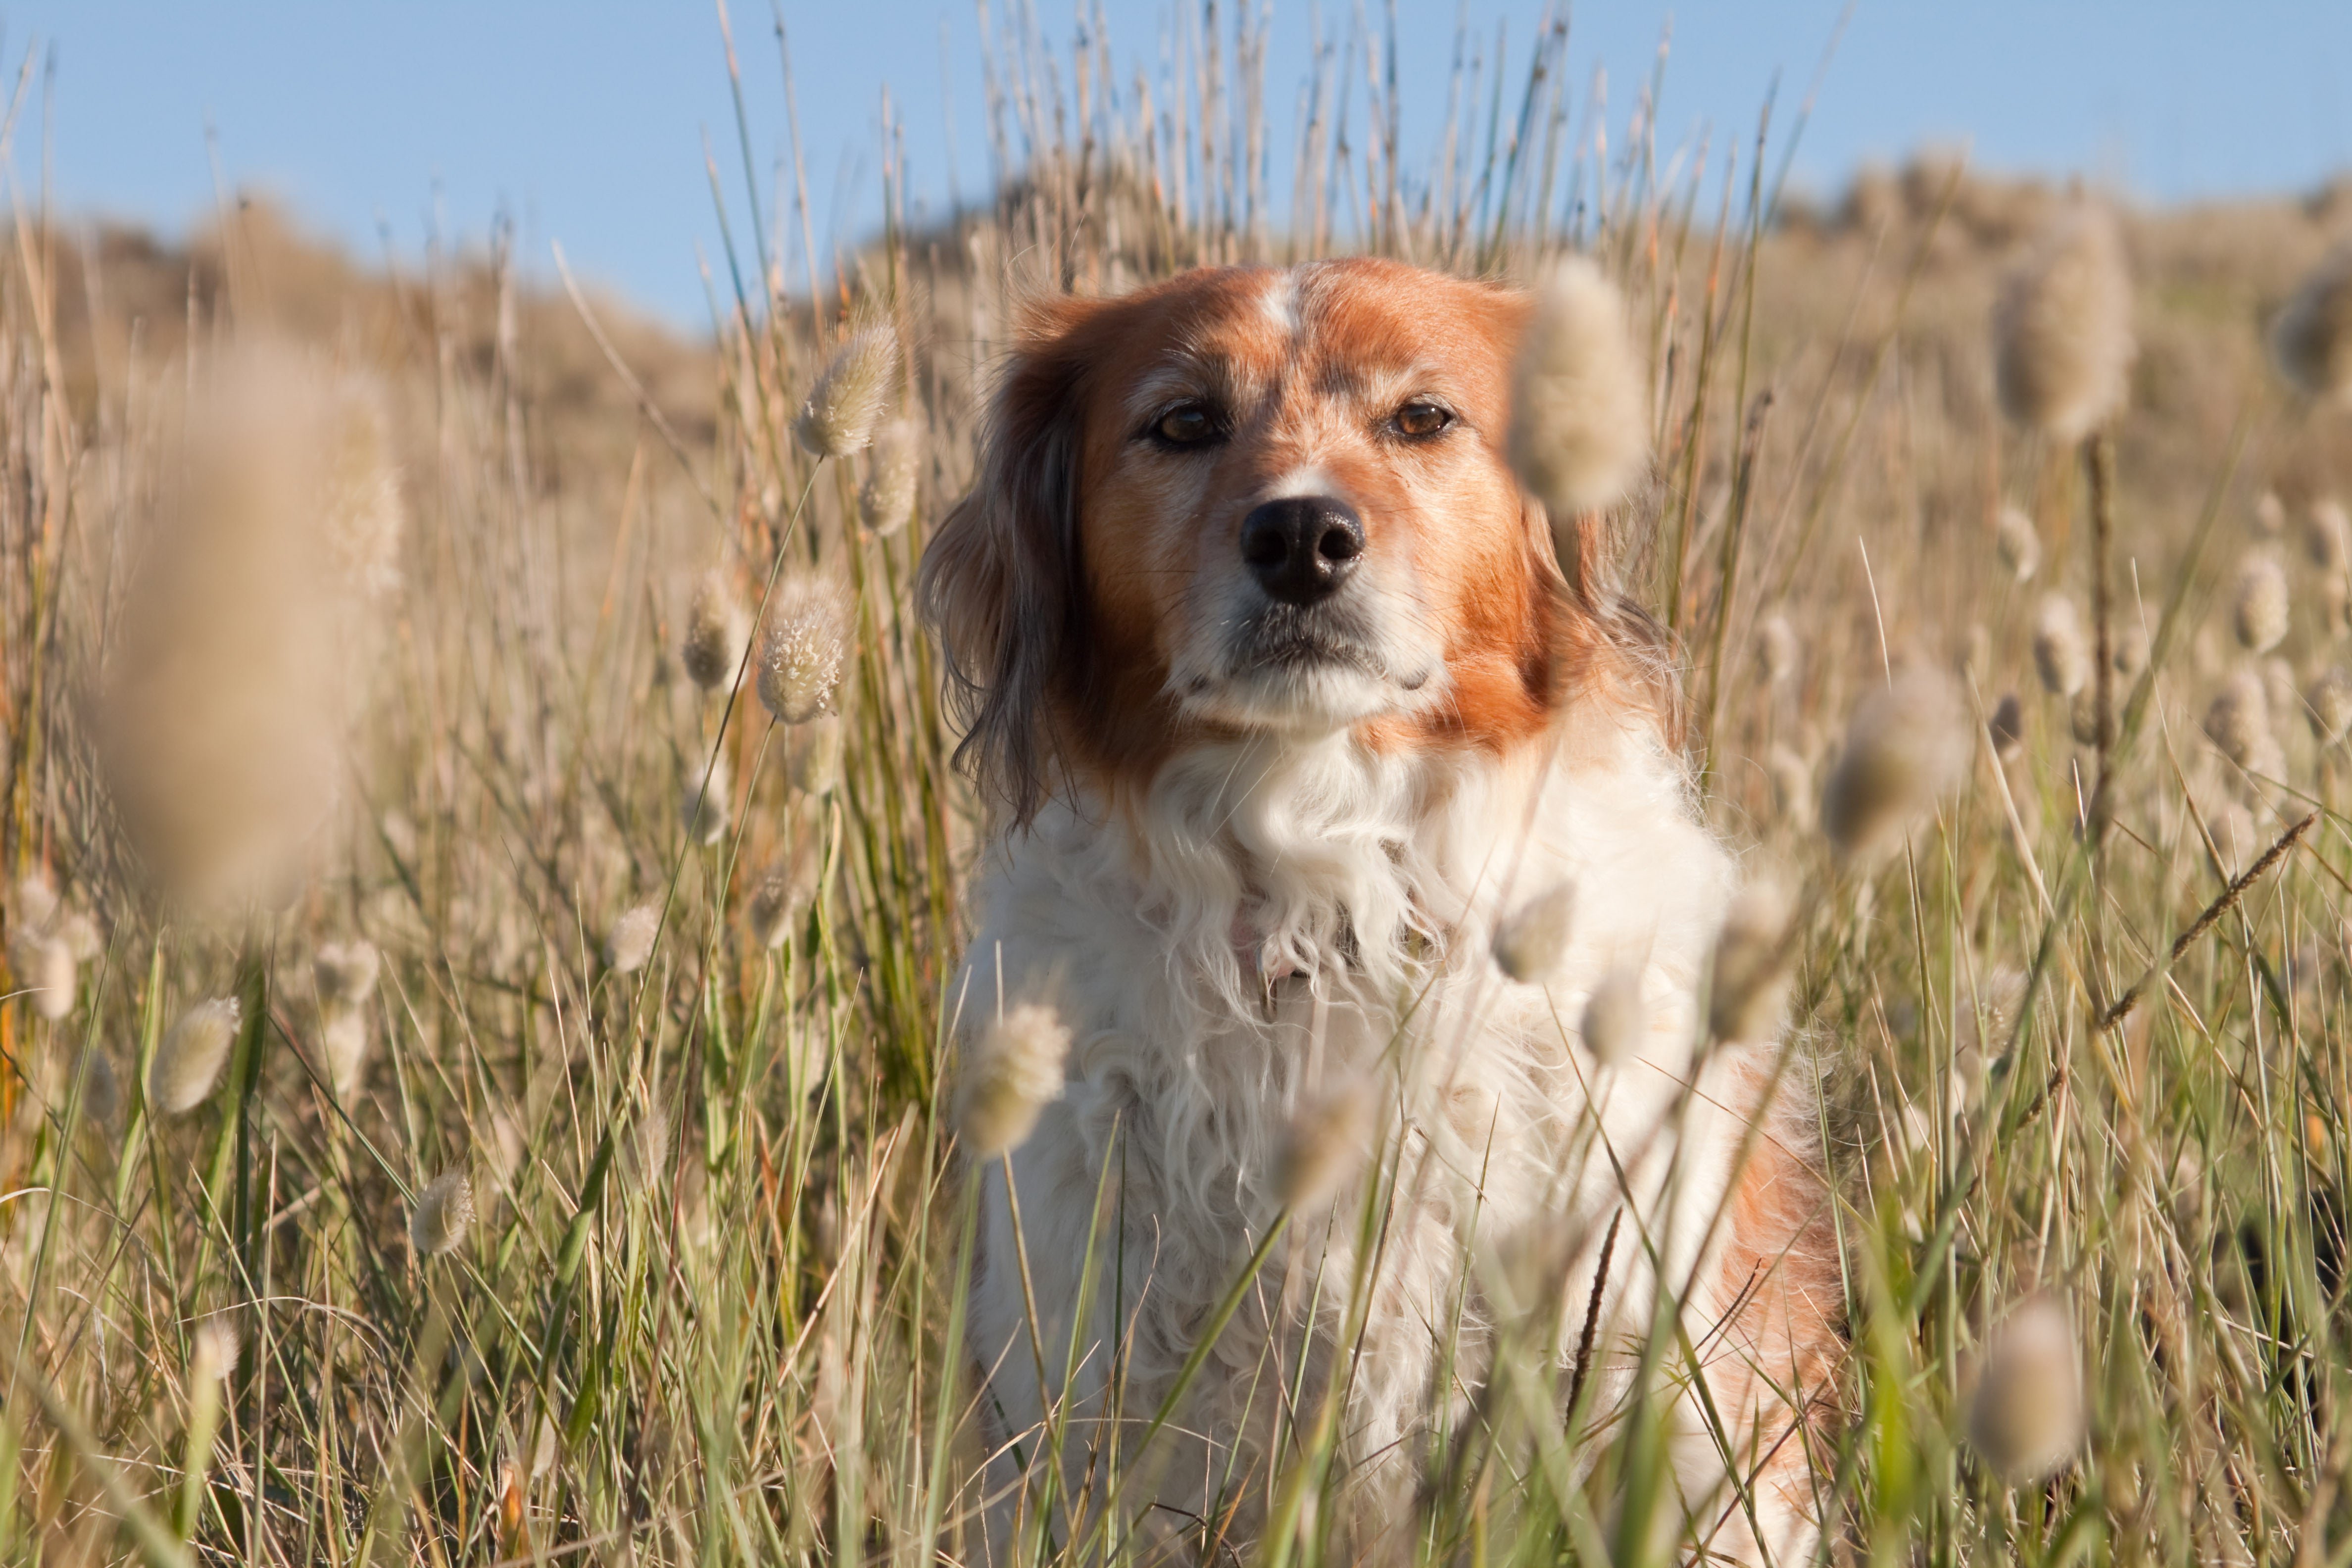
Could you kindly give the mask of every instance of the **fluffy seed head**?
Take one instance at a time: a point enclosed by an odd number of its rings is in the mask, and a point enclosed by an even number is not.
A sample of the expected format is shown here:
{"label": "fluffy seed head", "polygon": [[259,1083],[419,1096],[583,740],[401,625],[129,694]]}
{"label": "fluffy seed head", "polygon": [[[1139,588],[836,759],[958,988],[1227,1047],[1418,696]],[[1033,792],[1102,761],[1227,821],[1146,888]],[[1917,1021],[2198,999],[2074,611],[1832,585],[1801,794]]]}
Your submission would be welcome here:
{"label": "fluffy seed head", "polygon": [[236,998],[216,998],[197,1003],[182,1015],[163,1039],[151,1064],[146,1095],[152,1110],[165,1117],[184,1114],[203,1103],[213,1091],[241,1024],[241,1006]]}
{"label": "fluffy seed head", "polygon": [[1283,1205],[1297,1213],[1311,1213],[1327,1205],[1369,1160],[1377,1131],[1378,1099],[1371,1082],[1355,1078],[1329,1089],[1305,1104],[1291,1120],[1280,1158],[1276,1188]]}
{"label": "fluffy seed head", "polygon": [[2276,540],[2284,533],[2286,521],[2285,508],[2275,489],[2265,489],[2256,499],[2251,512],[2251,523],[2255,536],[2267,540]]}
{"label": "fluffy seed head", "polygon": [[978,1038],[967,1066],[958,1127],[966,1148],[978,1158],[993,1157],[1019,1147],[1032,1132],[1044,1105],[1061,1097],[1072,1034],[1054,1007],[1040,1002],[1023,1002],[1009,1008]]}
{"label": "fluffy seed head", "polygon": [[2005,763],[2021,753],[2023,742],[2023,708],[2016,693],[2007,692],[2000,700],[1988,723],[1989,732],[1997,755]]}
{"label": "fluffy seed head", "polygon": [[1791,958],[1789,928],[1791,911],[1789,897],[1775,882],[1757,881],[1743,889],[1730,902],[1714,950],[1709,1009],[1710,1036],[1719,1041],[1750,1041],[1765,1039],[1778,1027]]}
{"label": "fluffy seed head", "polygon": [[721,750],[689,766],[681,788],[680,816],[689,839],[705,846],[716,844],[727,834],[730,820],[730,787],[725,753]]}
{"label": "fluffy seed head", "polygon": [[2272,738],[2267,692],[2259,672],[2242,668],[2230,677],[2210,702],[2203,722],[2204,732],[2223,755],[2241,767],[2250,766],[2265,742]]}
{"label": "fluffy seed head", "polygon": [[446,1255],[461,1245],[476,1215],[471,1184],[463,1170],[449,1170],[436,1177],[420,1194],[409,1222],[408,1232],[411,1244],[420,1259]]}
{"label": "fluffy seed head", "polygon": [[2312,564],[2323,572],[2342,573],[2347,567],[2347,534],[2352,532],[2352,523],[2341,503],[2333,497],[2324,497],[2312,502],[2306,516],[2304,538],[2306,555]]}
{"label": "fluffy seed head", "polygon": [[690,602],[680,653],[682,666],[696,685],[706,690],[719,689],[732,683],[740,668],[748,637],[747,617],[724,573],[715,568],[701,579]]}
{"label": "fluffy seed head", "polygon": [[1784,615],[1776,613],[1765,618],[1759,626],[1757,637],[1758,657],[1769,683],[1777,688],[1795,676],[1801,653],[1801,645],[1794,627]]}
{"label": "fluffy seed head", "polygon": [[1542,502],[1556,521],[1612,506],[1641,479],[1648,463],[1648,378],[1618,289],[1591,259],[1573,256],[1559,259],[1535,287],[1535,307],[1517,361],[1508,438],[1508,455],[1524,486]]}
{"label": "fluffy seed head", "polygon": [[661,923],[661,909],[658,901],[647,901],[629,909],[615,921],[607,937],[604,954],[610,968],[620,973],[631,973],[643,967],[651,957]]}
{"label": "fluffy seed head", "polygon": [[10,963],[19,987],[29,994],[36,1012],[42,1017],[58,1021],[73,1011],[78,987],[78,967],[72,946],[59,935],[20,931],[10,941]]}
{"label": "fluffy seed head", "polygon": [[1638,1053],[1648,1024],[1641,966],[1629,963],[1613,966],[1594,987],[1587,1000],[1579,1029],[1586,1047],[1601,1067],[1614,1067]]}
{"label": "fluffy seed head", "polygon": [[2134,681],[2147,668],[2150,655],[2150,642],[2145,627],[2136,620],[2125,620],[2111,626],[2110,659],[2113,670],[2121,682]]}
{"label": "fluffy seed head", "polygon": [[833,584],[809,577],[792,577],[777,585],[761,634],[759,658],[758,692],[764,706],[781,722],[801,724],[833,710],[835,693],[846,657],[850,610],[845,595]]}
{"label": "fluffy seed head", "polygon": [[2241,565],[2232,603],[2232,625],[2239,644],[2252,654],[2265,654],[2284,639],[2288,629],[2289,598],[2285,574],[2276,560],[2264,552],[2250,555]]}
{"label": "fluffy seed head", "polygon": [[2352,729],[2352,677],[2341,665],[2329,668],[2312,682],[2304,698],[2305,711],[2315,740],[2325,748],[2339,743]]}
{"label": "fluffy seed head", "polygon": [[782,947],[793,932],[798,914],[807,900],[807,890],[788,865],[777,865],[767,871],[747,904],[746,917],[751,937],[761,948],[772,950]]}
{"label": "fluffy seed head", "polygon": [[2097,704],[2095,689],[2088,686],[2075,693],[2068,707],[2069,730],[2077,745],[2087,748],[2095,746],[2097,742]]}
{"label": "fluffy seed head", "polygon": [[203,1384],[223,1382],[235,1373],[240,1352],[240,1339],[234,1323],[225,1317],[213,1316],[199,1323],[191,1335],[190,1377],[193,1384]]}
{"label": "fluffy seed head", "polygon": [[2084,1440],[2086,1415],[2080,1346],[2068,1313],[2053,1300],[2039,1297],[2014,1310],[1990,1336],[1969,1405],[1968,1431],[1970,1443],[1990,1468],[2011,1486],[2022,1487],[2044,1480],[2064,1467]]}
{"label": "fluffy seed head", "polygon": [[362,1081],[373,1039],[367,1012],[354,1007],[337,1007],[327,1014],[320,1031],[320,1044],[331,1086],[339,1100],[349,1100]]}
{"label": "fluffy seed head", "polygon": [[2014,505],[2004,505],[1997,517],[1995,543],[1998,556],[2004,568],[2020,583],[2030,581],[2038,570],[2041,558],[2041,545],[2037,530],[2031,517]]}
{"label": "fluffy seed head", "polygon": [[93,718],[107,786],[142,867],[168,895],[205,909],[283,892],[334,813],[344,744],[364,709],[383,598],[394,584],[402,509],[383,401],[369,384],[290,350],[248,344],[226,351],[195,375],[174,450],[186,456],[162,475]]}
{"label": "fluffy seed head", "polygon": [[794,791],[811,796],[821,796],[832,791],[842,780],[845,736],[843,721],[839,715],[824,715],[802,728],[790,753],[789,778]]}
{"label": "fluffy seed head", "polygon": [[2132,287],[2115,220],[2104,208],[2084,204],[2053,222],[2006,280],[1993,317],[1998,394],[2011,421],[2063,443],[2077,442],[2110,417],[2124,404],[2134,352]]}
{"label": "fluffy seed head", "polygon": [[865,527],[880,537],[896,533],[909,521],[917,505],[924,432],[919,424],[904,417],[885,422],[875,434],[868,473],[858,493],[859,516]]}
{"label": "fluffy seed head", "polygon": [[56,919],[61,908],[59,897],[54,884],[47,876],[37,870],[20,877],[13,888],[11,900],[14,921],[20,928],[30,930],[46,929]]}
{"label": "fluffy seed head", "polygon": [[803,448],[816,457],[840,458],[866,447],[890,397],[898,364],[898,342],[895,331],[885,324],[860,329],[841,343],[824,367],[793,426],[793,434]]}
{"label": "fluffy seed head", "polygon": [[2037,609],[2032,639],[2032,649],[2036,668],[2045,690],[2055,696],[2070,698],[2090,682],[2092,660],[2074,601],[2061,594],[2045,595]]}
{"label": "fluffy seed head", "polygon": [[2312,399],[2352,404],[2352,241],[2337,245],[2305,279],[2273,323],[2270,342],[2281,374],[2300,393]]}
{"label": "fluffy seed head", "polygon": [[1937,672],[1916,668],[1899,674],[1892,685],[1874,690],[1855,710],[1840,756],[1824,786],[1822,804],[1822,828],[1843,858],[1867,855],[1897,838],[1953,784],[1966,763],[1969,742],[1967,721],[1953,681]]}
{"label": "fluffy seed head", "polygon": [[86,1051],[81,1058],[83,1074],[81,1113],[85,1125],[110,1131],[120,1128],[123,1109],[122,1083],[107,1051],[94,1047]]}
{"label": "fluffy seed head", "polygon": [[364,1004],[373,993],[381,973],[381,956],[376,947],[363,940],[322,944],[314,955],[313,971],[315,991],[322,1007],[357,1007]]}
{"label": "fluffy seed head", "polygon": [[1572,923],[1575,898],[1573,884],[1564,881],[1530,899],[1498,923],[1491,942],[1495,960],[1508,977],[1522,984],[1539,984],[1549,979],[1564,957]]}

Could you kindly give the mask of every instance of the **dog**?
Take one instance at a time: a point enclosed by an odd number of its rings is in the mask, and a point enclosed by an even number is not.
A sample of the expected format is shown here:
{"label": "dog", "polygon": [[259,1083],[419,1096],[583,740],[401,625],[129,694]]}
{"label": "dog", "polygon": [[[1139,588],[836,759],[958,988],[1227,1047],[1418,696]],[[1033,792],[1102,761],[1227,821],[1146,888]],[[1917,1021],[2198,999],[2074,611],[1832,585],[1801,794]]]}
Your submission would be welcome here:
{"label": "dog", "polygon": [[[1062,1089],[1006,1161],[982,1163],[971,1339],[983,1374],[998,1562],[1024,1520],[1060,1541],[1111,1510],[1190,1528],[1192,1546],[1247,1548],[1320,1412],[1344,1474],[1346,1551],[1356,1559],[1403,1555],[1401,1522],[1437,1486],[1436,1434],[1486,1418],[1479,1397],[1497,1346],[1538,1332],[1560,1388],[1592,1378],[1590,1411],[1633,1399],[1642,1344],[1654,1332],[1681,1343],[1647,1386],[1681,1494],[1667,1503],[1688,1551],[1729,1561],[1801,1560],[1819,1537],[1813,1466],[1842,1343],[1843,1285],[1803,1059],[1772,1038],[1706,1043],[1704,991],[1734,879],[1732,860],[1697,818],[1667,637],[1611,585],[1617,546],[1599,516],[1553,521],[1517,484],[1503,447],[1526,295],[1379,259],[1195,270],[1117,299],[1057,298],[1033,307],[986,412],[974,486],[927,546],[918,593],[948,656],[966,762],[998,806],[959,997],[964,1033],[1023,992],[1048,994],[1072,1037]],[[1336,1197],[1284,1219],[1304,1128],[1345,1139],[1347,1094],[1377,1106],[1363,1164]],[[1490,953],[1498,924],[1559,886],[1573,889],[1564,956],[1539,984],[1508,979]],[[1612,974],[1631,975],[1643,1005],[1630,1053],[1603,1068],[1578,1035],[1586,998]]]}

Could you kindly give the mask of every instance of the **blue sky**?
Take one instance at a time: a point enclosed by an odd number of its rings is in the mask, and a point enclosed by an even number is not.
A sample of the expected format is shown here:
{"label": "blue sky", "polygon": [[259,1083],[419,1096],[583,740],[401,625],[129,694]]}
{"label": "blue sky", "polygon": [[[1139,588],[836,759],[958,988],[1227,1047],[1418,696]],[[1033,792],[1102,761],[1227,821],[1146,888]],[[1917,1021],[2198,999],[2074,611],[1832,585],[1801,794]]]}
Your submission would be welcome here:
{"label": "blue sky", "polygon": [[[432,231],[478,239],[499,210],[512,214],[533,267],[560,241],[576,268],[681,323],[707,321],[697,247],[717,266],[717,227],[703,160],[706,133],[740,216],[743,176],[715,6],[691,0],[0,0],[0,41],[12,83],[29,43],[43,49],[8,155],[18,189],[37,193],[45,170],[56,205],[182,229],[211,207],[215,177],[276,191],[309,223],[362,252],[417,252]],[[1979,163],[2000,170],[2083,173],[2148,200],[2307,188],[2352,161],[2352,3],[2171,0],[1855,0],[1795,165],[1803,184],[1833,193],[1862,158],[1895,159],[1921,142],[1968,142]],[[903,118],[911,197],[936,213],[950,201],[950,154],[965,197],[985,188],[979,26],[972,0],[782,0],[818,240],[854,241],[879,214],[879,114],[886,88]],[[1714,130],[1745,137],[1777,71],[1786,121],[1847,9],[1845,0],[1590,0],[1573,11],[1570,77],[1580,89],[1605,67],[1617,125],[1672,24],[1661,130],[1669,144]],[[1442,121],[1457,15],[1485,41],[1502,26],[1516,71],[1542,8],[1538,0],[1398,0],[1407,151],[1429,149]],[[733,0],[734,32],[764,202],[790,141],[772,0]],[[1273,0],[1267,80],[1275,148],[1284,149],[1309,54],[1306,0]],[[1103,0],[1122,79],[1140,65],[1160,77],[1167,0]],[[1066,47],[1075,13],[1068,0],[1025,0]],[[1342,31],[1356,0],[1324,0],[1325,32]],[[1024,0],[992,0],[999,23]]]}

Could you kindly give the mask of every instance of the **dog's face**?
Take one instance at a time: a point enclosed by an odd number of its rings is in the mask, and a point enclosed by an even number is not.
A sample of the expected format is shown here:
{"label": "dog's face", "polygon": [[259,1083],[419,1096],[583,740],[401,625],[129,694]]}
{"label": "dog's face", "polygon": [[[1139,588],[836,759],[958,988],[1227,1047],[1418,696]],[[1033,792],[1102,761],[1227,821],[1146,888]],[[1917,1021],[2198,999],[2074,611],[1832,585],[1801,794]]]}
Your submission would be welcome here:
{"label": "dog's face", "polygon": [[1541,511],[1524,500],[1502,454],[1511,362],[1527,308],[1517,293],[1385,262],[1360,260],[1291,268],[1204,269],[1115,301],[1060,300],[1039,312],[995,402],[975,493],[943,527],[925,564],[925,597],[974,688],[974,742],[987,754],[1023,731],[1070,769],[1146,772],[1188,736],[1266,731],[1312,736],[1352,726],[1375,744],[1504,743],[1542,727],[1552,699],[1565,603]]}

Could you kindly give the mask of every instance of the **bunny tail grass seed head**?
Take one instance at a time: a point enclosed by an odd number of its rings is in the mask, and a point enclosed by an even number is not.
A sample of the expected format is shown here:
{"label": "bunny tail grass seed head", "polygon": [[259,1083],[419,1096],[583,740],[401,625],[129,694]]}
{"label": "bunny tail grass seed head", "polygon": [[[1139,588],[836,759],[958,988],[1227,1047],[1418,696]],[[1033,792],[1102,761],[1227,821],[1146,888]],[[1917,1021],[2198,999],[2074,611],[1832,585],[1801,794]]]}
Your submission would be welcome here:
{"label": "bunny tail grass seed head", "polygon": [[748,639],[747,617],[724,572],[714,568],[700,580],[691,599],[680,653],[681,664],[695,684],[706,691],[722,689],[732,683],[740,668]]}
{"label": "bunny tail grass seed head", "polygon": [[2305,552],[2311,565],[2325,574],[2343,574],[2352,562],[2352,521],[2342,504],[2330,495],[2314,500],[2306,512],[2304,535]]}
{"label": "bunny tail grass seed head", "polygon": [[461,1246],[476,1215],[471,1184],[463,1170],[449,1170],[436,1177],[420,1194],[409,1221],[408,1233],[411,1243],[420,1260],[446,1255]]}
{"label": "bunny tail grass seed head", "polygon": [[2262,676],[2253,669],[2241,669],[2230,677],[2210,702],[2203,722],[2204,732],[2219,751],[2239,767],[2249,767],[2265,751],[2264,742],[2272,739],[2268,696]]}
{"label": "bunny tail grass seed head", "polygon": [[1571,930],[1575,901],[1574,884],[1564,881],[1531,898],[1498,923],[1492,940],[1492,952],[1498,965],[1510,979],[1523,984],[1542,984],[1551,977],[1564,957]]}
{"label": "bunny tail grass seed head", "polygon": [[866,447],[891,395],[898,364],[898,342],[895,331],[887,324],[876,324],[856,331],[840,344],[825,365],[794,424],[793,434],[805,451],[821,458],[843,458]]}
{"label": "bunny tail grass seed head", "polygon": [[246,340],[200,360],[173,409],[172,460],[159,476],[96,700],[93,726],[106,785],[141,867],[165,894],[207,912],[292,891],[334,813],[348,744],[375,672],[383,602],[396,583],[402,509],[382,399],[369,383],[285,345]]}
{"label": "bunny tail grass seed head", "polygon": [[338,1100],[348,1100],[359,1087],[363,1079],[372,1042],[369,1015],[360,1008],[344,1006],[329,1011],[320,1028],[320,1045],[330,1083]]}
{"label": "bunny tail grass seed head", "polygon": [[1968,1404],[1968,1435],[1971,1446],[1991,1471],[2011,1487],[2026,1487],[2046,1479],[2063,1468],[2079,1449],[2085,1436],[2086,1409],[2080,1343],[2068,1314],[2056,1300],[2042,1296],[2018,1308],[1990,1335]]}
{"label": "bunny tail grass seed head", "polygon": [[1369,1161],[1378,1130],[1378,1097],[1371,1080],[1353,1078],[1313,1096],[1290,1120],[1279,1158],[1276,1186],[1282,1205],[1298,1213],[1312,1213],[1328,1205]]}
{"label": "bunny tail grass seed head", "polygon": [[240,1026],[242,1007],[236,998],[216,998],[197,1003],[185,1011],[164,1036],[152,1061],[147,1082],[147,1099],[152,1111],[163,1116],[179,1116],[201,1105],[214,1090]]}
{"label": "bunny tail grass seed head", "polygon": [[1766,764],[1775,814],[1781,820],[1796,823],[1808,820],[1815,799],[1811,767],[1803,755],[1785,744],[1775,743],[1767,754]]}
{"label": "bunny tail grass seed head", "polygon": [[2005,505],[2000,509],[1996,521],[1995,546],[1998,559],[2018,584],[2027,583],[2036,574],[2041,560],[2041,544],[2037,529],[2029,514],[2012,505]]}
{"label": "bunny tail grass seed head", "polygon": [[1900,672],[1893,683],[1872,692],[1854,710],[1841,754],[1823,787],[1821,822],[1822,830],[1842,858],[1865,857],[1896,839],[1956,782],[1968,759],[1970,739],[1958,692],[1950,679],[1925,668]]}
{"label": "bunny tail grass seed head", "polygon": [[2046,691],[2055,696],[2071,698],[2091,681],[2093,662],[2074,603],[2063,594],[2053,593],[2044,596],[2037,608],[2032,644],[2036,670]]}
{"label": "bunny tail grass seed head", "polygon": [[658,901],[647,901],[629,909],[615,921],[605,942],[604,955],[608,966],[616,973],[626,974],[641,969],[651,957],[661,925],[661,908]]}
{"label": "bunny tail grass seed head", "polygon": [[2266,553],[2254,553],[2241,564],[2232,603],[2232,625],[2239,645],[2252,654],[2265,654],[2284,640],[2288,631],[2289,598],[2286,577],[2277,560]]}
{"label": "bunny tail grass seed head", "polygon": [[829,794],[842,781],[845,736],[844,721],[838,714],[826,714],[798,729],[789,751],[788,779],[794,792],[813,798]]}
{"label": "bunny tail grass seed head", "polygon": [[902,417],[885,422],[874,435],[868,473],[858,493],[859,518],[864,526],[877,536],[888,537],[902,530],[912,518],[917,505],[925,431],[918,422]]}
{"label": "bunny tail grass seed head", "polygon": [[2273,324],[2271,345],[2279,372],[2296,391],[2313,400],[2352,404],[2352,239],[2338,243],[2304,279]]}
{"label": "bunny tail grass seed head", "polygon": [[2352,729],[2352,677],[2341,665],[2328,668],[2313,681],[2303,697],[2305,712],[2315,741],[2323,747],[2332,747],[2341,742]]}
{"label": "bunny tail grass seed head", "polygon": [[313,962],[314,987],[322,1008],[353,1008],[363,1005],[373,994],[382,969],[381,954],[373,945],[362,939],[350,942],[324,943],[317,950]]}
{"label": "bunny tail grass seed head", "polygon": [[1988,731],[1997,756],[2005,763],[2020,755],[2023,745],[2023,708],[2016,693],[2009,691],[2002,696],[1988,721]]}
{"label": "bunny tail grass seed head", "polygon": [[46,874],[37,870],[20,876],[11,890],[10,907],[15,923],[20,928],[37,930],[47,928],[58,915],[61,906],[56,886]]}
{"label": "bunny tail grass seed head", "polygon": [[1061,1098],[1072,1034],[1054,1005],[1030,1000],[1012,1005],[978,1038],[967,1061],[958,1118],[959,1131],[967,1151],[978,1158],[992,1158],[1017,1148],[1030,1136],[1044,1105]]}
{"label": "bunny tail grass seed head", "polygon": [[1589,994],[1579,1027],[1586,1049],[1601,1068],[1614,1067],[1633,1058],[1639,1051],[1648,1023],[1642,967],[1630,963],[1613,965]]}
{"label": "bunny tail grass seed head", "polygon": [[809,890],[791,865],[776,865],[766,871],[747,904],[746,918],[751,935],[760,947],[772,951],[782,947],[792,934],[799,913],[808,901]]}
{"label": "bunny tail grass seed head", "polygon": [[1731,1042],[1768,1038],[1780,1023],[1792,955],[1789,935],[1792,910],[1790,896],[1777,882],[1767,879],[1751,882],[1730,900],[1714,948],[1709,999],[1709,1029],[1712,1039]]}
{"label": "bunny tail grass seed head", "polygon": [[2132,287],[2116,220],[2104,206],[2082,203],[2053,223],[2004,282],[1993,318],[1997,388],[2002,409],[2015,424],[2068,445],[2078,441],[2108,419],[2124,403],[2134,353]]}
{"label": "bunny tail grass seed head", "polygon": [[73,1011],[78,989],[78,964],[72,945],[60,935],[20,931],[10,942],[9,959],[17,987],[30,994],[36,1013],[51,1021],[62,1019]]}
{"label": "bunny tail grass seed head", "polygon": [[706,760],[690,765],[681,789],[681,818],[689,839],[705,847],[716,844],[725,837],[730,823],[730,787],[726,754],[721,751],[711,753]]}
{"label": "bunny tail grass seed head", "polygon": [[1510,459],[1526,489],[1543,503],[1556,523],[1615,504],[1642,479],[1648,461],[1648,378],[1619,290],[1590,258],[1572,255],[1558,260],[1536,285],[1534,309],[1517,360],[1507,444]]}
{"label": "bunny tail grass seed head", "polygon": [[761,633],[759,655],[758,692],[764,706],[778,721],[802,724],[834,710],[835,694],[846,659],[850,613],[846,595],[831,582],[796,575],[778,584]]}

